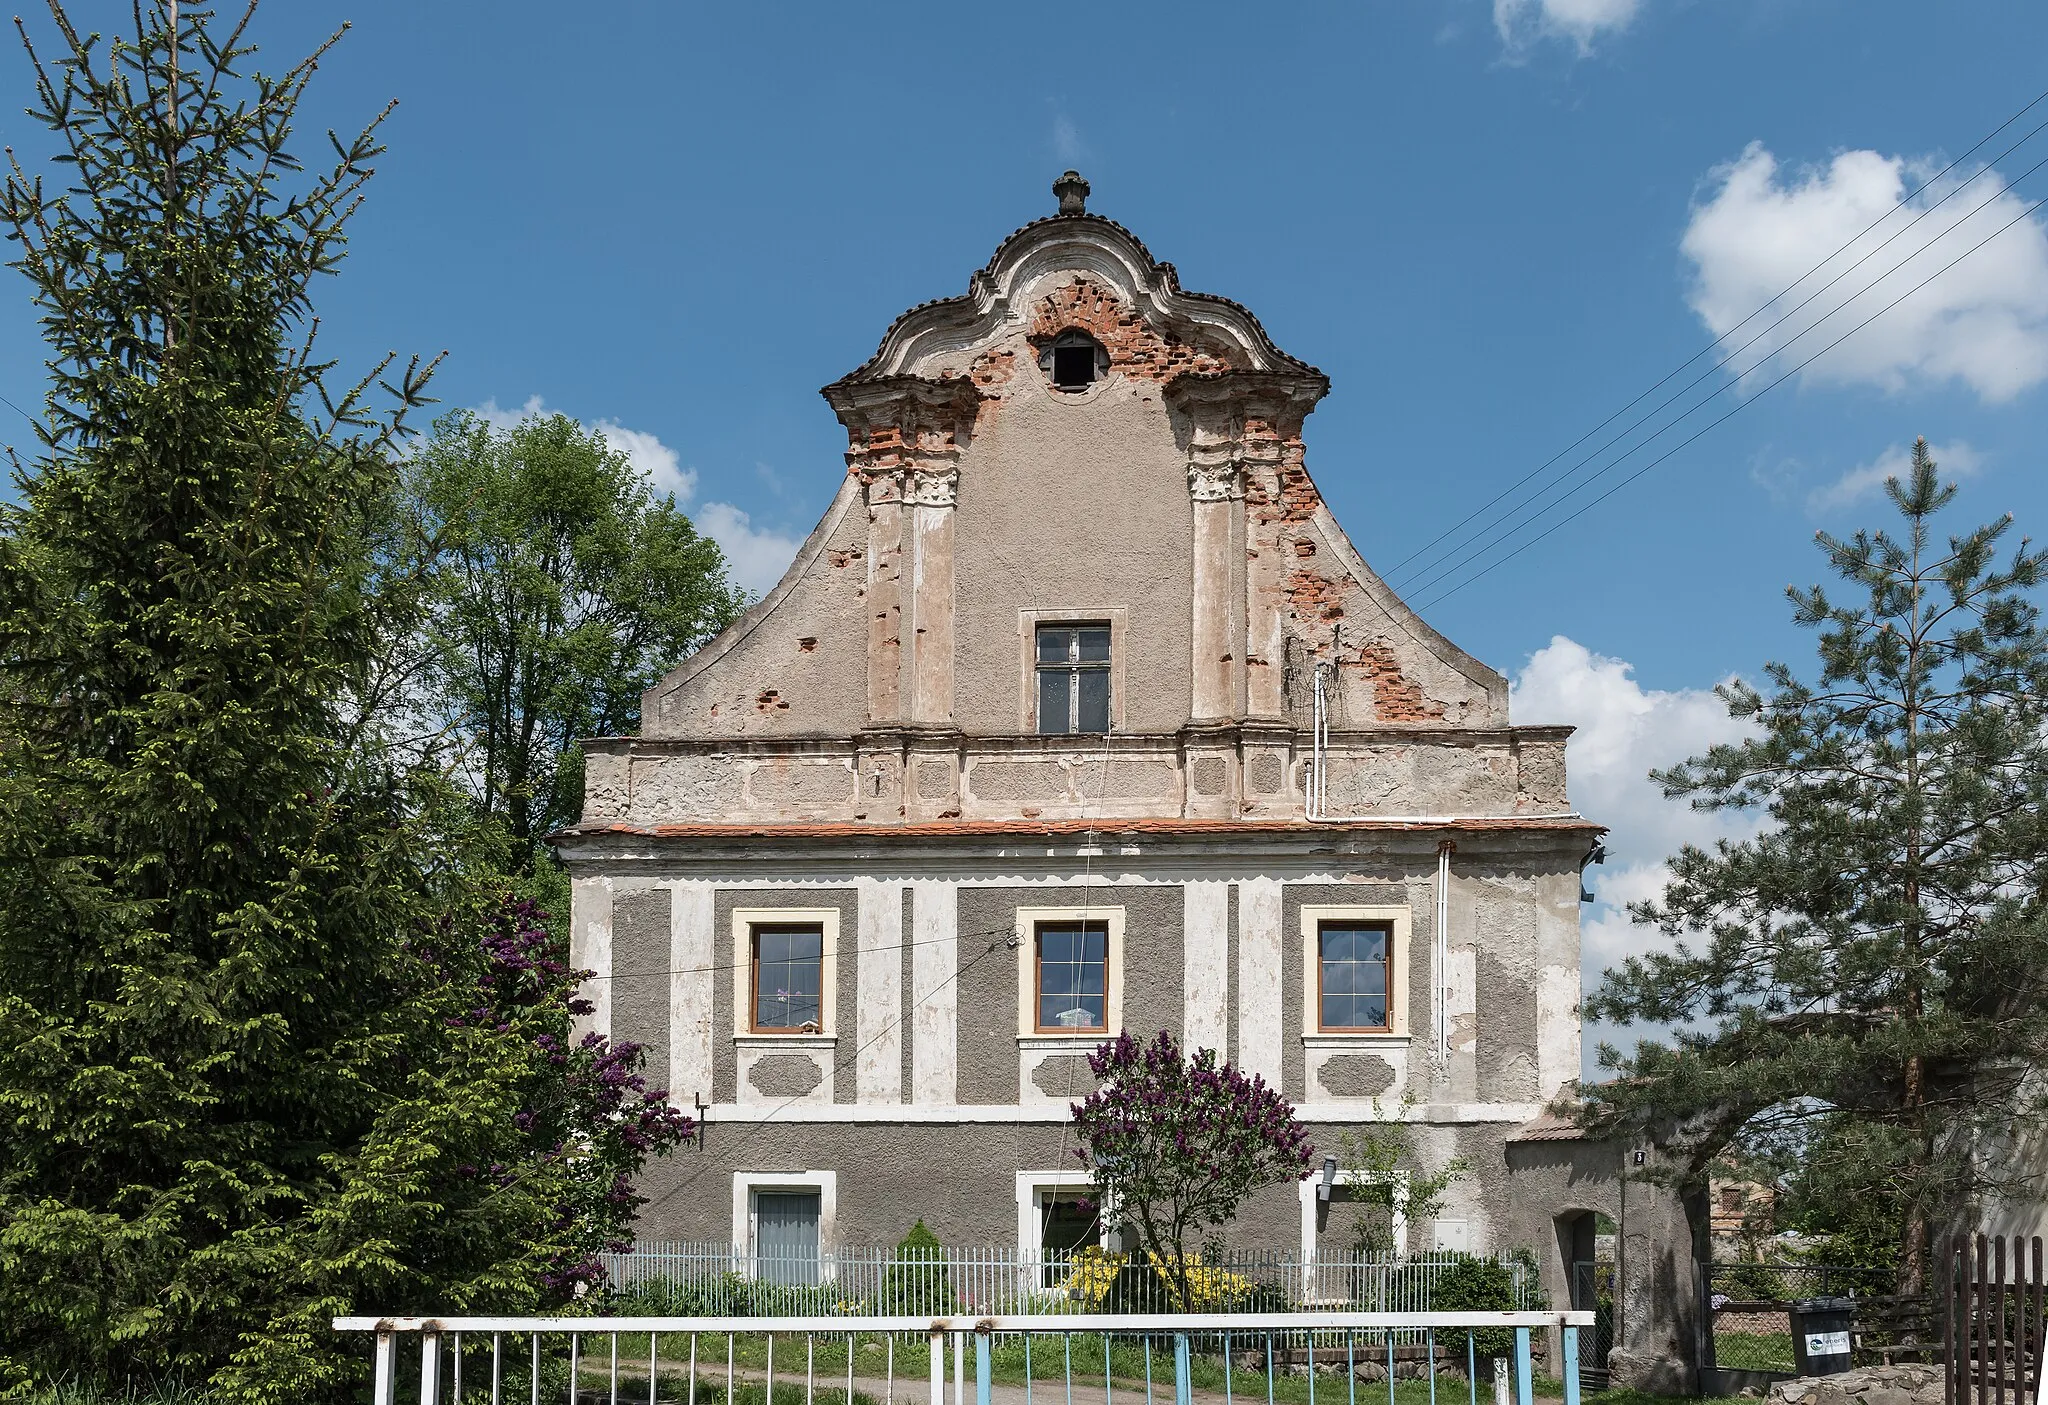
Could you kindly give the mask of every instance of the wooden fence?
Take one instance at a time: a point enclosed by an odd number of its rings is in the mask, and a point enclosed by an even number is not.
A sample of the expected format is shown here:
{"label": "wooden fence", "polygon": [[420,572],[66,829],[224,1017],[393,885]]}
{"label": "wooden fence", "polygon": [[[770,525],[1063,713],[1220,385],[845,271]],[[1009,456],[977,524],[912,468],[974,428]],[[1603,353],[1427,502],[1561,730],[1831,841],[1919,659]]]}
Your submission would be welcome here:
{"label": "wooden fence", "polygon": [[2048,1276],[2044,1276],[2043,1239],[1980,1235],[1955,1241],[1948,1249],[1944,1266],[1943,1354],[1946,1361],[1945,1401],[1950,1405],[2034,1405],[2042,1393],[2044,1328],[2048,1330]]}

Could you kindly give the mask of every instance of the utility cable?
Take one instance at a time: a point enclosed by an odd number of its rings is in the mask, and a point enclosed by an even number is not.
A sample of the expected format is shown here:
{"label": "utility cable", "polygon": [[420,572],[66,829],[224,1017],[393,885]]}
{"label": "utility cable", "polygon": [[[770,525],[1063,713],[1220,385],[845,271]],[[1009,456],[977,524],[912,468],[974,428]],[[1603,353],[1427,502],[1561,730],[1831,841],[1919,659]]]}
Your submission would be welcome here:
{"label": "utility cable", "polygon": [[[1921,211],[1913,218],[1865,253],[1853,263],[1840,270],[1825,283],[1816,288],[1798,303],[1784,312],[1777,320],[1753,334],[1684,385],[1593,450],[1580,458],[1556,477],[1560,481],[1566,481],[1581,468],[1601,455],[1639,428],[1650,421],[1683,396],[1719,371],[1736,361],[1745,350],[1783,326],[1818,298],[1912,229],[1922,220],[1939,209],[1956,195],[1969,188],[1975,182],[1966,182],[1953,188],[1938,200]],[[2036,164],[2010,181],[1999,191],[1958,219],[1919,248],[1908,254],[1884,273],[1879,275],[1862,288],[1846,297],[1833,308],[1815,320],[1814,327],[1874,288],[1892,273],[1900,269],[1959,228],[1998,197],[2010,191],[2017,183],[2040,169],[2043,164],[2048,164],[2048,159]],[[1535,493],[1512,506],[1489,523],[1468,534],[1443,551],[1435,554],[1419,569],[1428,572],[1422,580],[1403,582],[1397,589],[1419,591],[1427,588],[1442,572],[1437,569],[1480,534],[1505,522],[1511,521],[1531,503],[1538,500],[1548,488],[1539,488]],[[2043,130],[2048,128],[2048,122],[2042,122],[1993,161],[2001,160]],[[1491,502],[1496,502],[1514,492],[1543,471],[1540,469],[1528,475],[1497,496]],[[1592,431],[1574,443],[1582,443],[1601,427],[1611,422],[1630,407],[1624,407],[1624,410],[1611,415]],[[1483,507],[1466,517],[1460,526],[1485,512],[1487,508]],[[1786,348],[1782,346],[1773,349],[1765,354],[1764,360],[1781,352]],[[1811,325],[1785,343],[1787,347],[1806,331],[1813,330]],[[1448,532],[1440,534],[1435,540],[1439,541],[1459,529],[1455,527]],[[1658,383],[1658,386],[1668,383],[1678,372],[1674,372]],[[1546,468],[1563,457],[1562,452],[1542,467]],[[1631,407],[1647,397],[1651,392],[1646,392],[1631,403]],[[1736,329],[1731,327],[1730,332],[1712,344],[1716,346]],[[1754,318],[1757,314],[1752,313],[1750,318],[1744,318],[1745,323]],[[1408,560],[1412,560],[1421,552],[1412,553]],[[1889,213],[1896,213],[1897,206],[1883,218],[1889,218]],[[1830,260],[1840,255],[1839,249],[1836,255],[1830,255]],[[1692,360],[1697,360],[1699,355],[1705,353],[1696,353]],[[1801,278],[1811,276],[1812,270]],[[1859,233],[1858,240],[1864,236]],[[1866,228],[1865,234],[1871,232]],[[1651,439],[1658,437],[1652,434]],[[1691,364],[1690,359],[1686,364]],[[1657,387],[1652,387],[1653,392]]]}
{"label": "utility cable", "polygon": [[[910,1006],[883,1025],[872,1037],[833,1062],[831,1068],[835,1077],[850,1070],[852,1061],[906,1021],[909,1015],[963,976],[983,959],[1009,944],[992,938],[985,950],[961,965],[941,981],[912,1002]],[[791,1095],[753,1123],[752,1127],[733,1144],[733,1153],[739,1151],[760,1135],[761,1129],[775,1124],[774,1119],[809,1093]],[[688,1187],[708,1172],[709,1167],[703,1167],[647,1201],[646,1205],[651,1206]]]}
{"label": "utility cable", "polygon": [[[1717,397],[1741,385],[1745,375],[1754,374],[1753,369],[1721,385],[1654,431],[1626,449],[1607,464],[1575,483],[1567,476],[1547,486],[1540,495],[1527,500],[1515,510],[1492,523],[1490,535],[1454,560],[1445,557],[1423,578],[1405,587],[1418,594],[1431,589],[1479,559],[1495,546],[1612,471],[1622,463],[1674,429]],[[1816,319],[1769,353],[1764,360],[1781,355],[1795,344],[1853,305],[1915,259],[1932,249],[1943,239],[2009,192],[2022,180],[2048,165],[2048,157],[2044,157],[1977,205],[1933,239]],[[1570,473],[1574,473],[1650,418],[1646,416],[1574,465]],[[1733,360],[1729,358],[1704,372],[1663,403],[1668,405]],[[1937,277],[2012,225],[2016,220],[2006,224],[1930,277]],[[1888,310],[1900,300],[1896,299],[1880,311]],[[1929,279],[1908,291],[1918,291]],[[1560,488],[1566,489],[1561,495],[1556,492]]]}
{"label": "utility cable", "polygon": [[[1411,562],[1516,491],[1675,378],[1700,357],[1707,354],[1893,216],[1945,175],[2047,99],[2048,89],[2044,91],[1894,204],[1891,208],[1754,311],[1627,403],[1547,460],[1389,568],[1386,574],[1389,580]],[[2037,126],[1992,163],[2031,139],[2042,128]]]}
{"label": "utility cable", "polygon": [[2047,196],[2023,208],[2017,215],[1957,257],[1758,390],[1755,395],[1739,403],[1577,509],[1479,571],[1428,598],[1418,609],[1431,607],[1470,586],[1619,491],[1742,410],[1873,321],[1956,266],[1986,244],[2048,204]]}

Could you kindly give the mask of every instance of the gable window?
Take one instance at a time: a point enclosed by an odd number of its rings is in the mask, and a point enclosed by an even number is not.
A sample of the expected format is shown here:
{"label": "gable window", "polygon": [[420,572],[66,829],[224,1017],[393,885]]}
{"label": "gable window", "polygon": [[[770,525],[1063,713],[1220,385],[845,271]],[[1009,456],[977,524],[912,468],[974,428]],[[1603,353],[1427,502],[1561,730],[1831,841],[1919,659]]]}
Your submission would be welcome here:
{"label": "gable window", "polygon": [[823,1032],[824,933],[816,924],[760,924],[753,927],[752,980],[752,1029],[757,1032]]}
{"label": "gable window", "polygon": [[1040,364],[1055,389],[1068,392],[1084,391],[1107,374],[1108,354],[1097,341],[1083,330],[1069,329],[1056,337],[1041,355]]}
{"label": "gable window", "polygon": [[1040,922],[1035,929],[1035,1029],[1041,1033],[1107,1032],[1108,1026],[1109,930],[1105,921]]}
{"label": "gable window", "polygon": [[1036,629],[1037,711],[1038,733],[1048,735],[1108,732],[1110,715],[1110,626],[1106,623],[1040,623]]}
{"label": "gable window", "polygon": [[1391,923],[1328,919],[1317,924],[1319,1028],[1324,1032],[1391,1031]]}

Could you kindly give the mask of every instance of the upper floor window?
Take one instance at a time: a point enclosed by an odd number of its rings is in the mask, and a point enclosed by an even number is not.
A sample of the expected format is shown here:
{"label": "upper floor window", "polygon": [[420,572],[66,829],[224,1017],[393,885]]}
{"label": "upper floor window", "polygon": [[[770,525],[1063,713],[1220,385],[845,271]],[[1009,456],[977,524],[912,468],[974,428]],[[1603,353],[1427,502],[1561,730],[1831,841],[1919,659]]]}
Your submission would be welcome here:
{"label": "upper floor window", "polygon": [[1038,688],[1037,729],[1040,734],[1105,733],[1110,729],[1110,626],[1105,623],[1059,623],[1037,625],[1035,652]]}
{"label": "upper floor window", "polygon": [[752,982],[752,1029],[758,1032],[822,1032],[823,1026],[824,933],[819,925],[759,925],[753,927]]}
{"label": "upper floor window", "polygon": [[1389,923],[1331,919],[1317,924],[1319,1028],[1324,1032],[1387,1031],[1392,1030],[1391,969],[1392,929]]}
{"label": "upper floor window", "polygon": [[1108,357],[1104,348],[1089,334],[1076,328],[1059,333],[1041,354],[1040,364],[1055,389],[1072,392],[1085,390],[1108,373]]}
{"label": "upper floor window", "polygon": [[1042,922],[1036,928],[1035,1028],[1042,1032],[1100,1032],[1108,1030],[1109,930],[1106,921]]}

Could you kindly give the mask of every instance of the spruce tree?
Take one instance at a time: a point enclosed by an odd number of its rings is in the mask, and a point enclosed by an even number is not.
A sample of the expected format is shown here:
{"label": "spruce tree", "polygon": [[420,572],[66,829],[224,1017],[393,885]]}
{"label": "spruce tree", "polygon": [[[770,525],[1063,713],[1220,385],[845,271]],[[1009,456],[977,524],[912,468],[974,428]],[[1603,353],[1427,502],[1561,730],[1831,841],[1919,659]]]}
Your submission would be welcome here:
{"label": "spruce tree", "polygon": [[1754,839],[1680,852],[1661,898],[1633,909],[1674,943],[1610,971],[1585,1008],[1591,1018],[1678,1026],[1670,1040],[1647,1040],[1628,1056],[1604,1046],[1600,1062],[1622,1077],[1590,1087],[1589,1121],[1631,1120],[1671,1140],[1695,1178],[1733,1139],[1788,1139],[1809,1155],[1855,1157],[1818,1179],[1886,1198],[1895,1208],[1899,1291],[1924,1291],[1934,1238],[2033,1169],[2009,1165],[1998,1149],[2041,1113],[2033,1072],[2048,1055],[2048,914],[2043,907],[2048,843],[2048,644],[2032,594],[2041,582],[2045,556],[2024,541],[2000,561],[2011,518],[1938,541],[1933,520],[1954,498],[1921,440],[1908,477],[1885,484],[1902,529],[1818,540],[1848,593],[1840,600],[1821,587],[1788,591],[1798,624],[1819,632],[1818,670],[1810,682],[1773,663],[1762,690],[1737,681],[1720,690],[1733,716],[1752,722],[1756,734],[1652,777],[1699,809],[1760,810],[1768,822]]}
{"label": "spruce tree", "polygon": [[302,1401],[345,1394],[364,1362],[325,1322],[336,1311],[523,1309],[570,1294],[632,1210],[631,1172],[685,1125],[634,1073],[637,1051],[572,1038],[573,974],[532,912],[504,906],[486,843],[451,790],[376,746],[362,709],[400,631],[419,613],[393,535],[399,438],[426,378],[416,362],[337,385],[313,347],[312,289],[342,258],[344,229],[379,153],[374,123],[310,176],[291,157],[292,118],[320,54],[276,77],[248,76],[247,20],[218,33],[209,13],[139,7],[136,35],[105,45],[54,8],[62,52],[34,65],[36,108],[60,150],[61,189],[14,165],[0,211],[43,323],[51,376],[39,456],[15,467],[21,503],[0,517],[0,1375],[209,1378],[237,1399]]}

